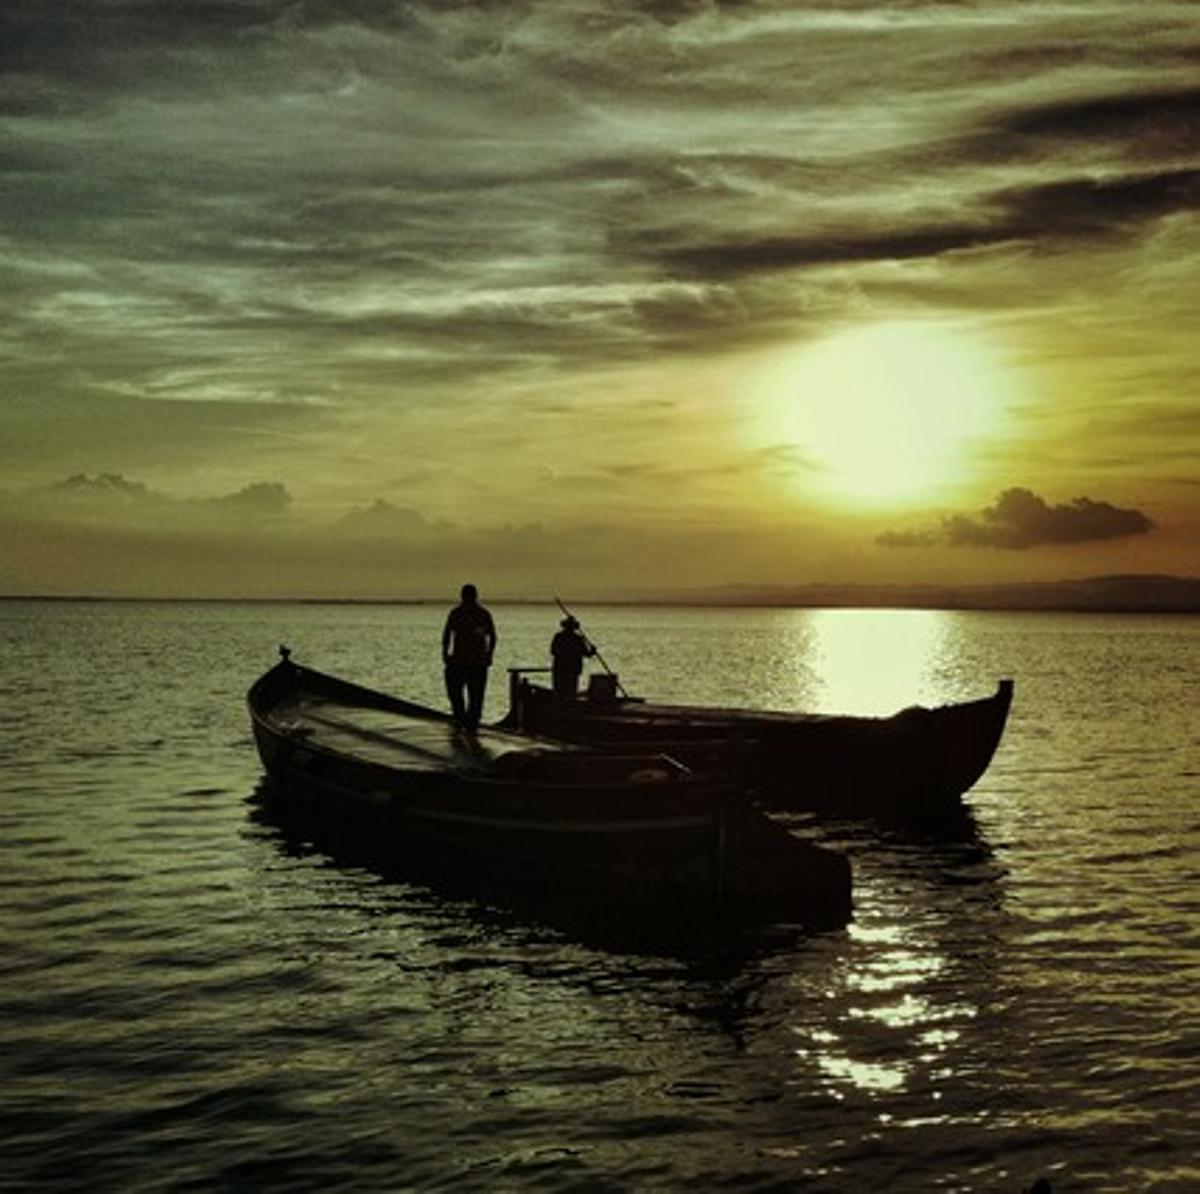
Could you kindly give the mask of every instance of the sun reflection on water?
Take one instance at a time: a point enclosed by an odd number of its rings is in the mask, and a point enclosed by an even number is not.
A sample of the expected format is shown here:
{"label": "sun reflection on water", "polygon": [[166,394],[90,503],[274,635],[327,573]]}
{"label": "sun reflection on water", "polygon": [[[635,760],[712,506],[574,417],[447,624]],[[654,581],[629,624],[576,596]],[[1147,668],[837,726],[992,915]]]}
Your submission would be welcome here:
{"label": "sun reflection on water", "polygon": [[813,671],[820,677],[819,708],[826,711],[877,715],[890,714],[929,695],[948,647],[949,624],[946,612],[931,610],[885,610],[831,609],[811,611]]}
{"label": "sun reflection on water", "polygon": [[891,1027],[907,1027],[931,1020],[934,1016],[935,1012],[929,1001],[906,992],[894,1003],[874,1008],[851,1007],[848,1014],[852,1018],[859,1018],[873,1020]]}
{"label": "sun reflection on water", "polygon": [[[908,1100],[917,1100],[930,1123],[944,1082],[958,1080],[964,1043],[980,1010],[962,997],[952,976],[957,963],[938,940],[919,925],[892,917],[884,921],[875,919],[873,907],[865,907],[864,918],[849,925],[846,934],[855,947],[825,995],[838,1012],[822,1027],[794,1025],[793,1031],[798,1040],[793,1050],[794,1058],[824,1084],[830,1097],[840,1101],[866,1096],[897,1115],[895,1127],[913,1114]],[[889,1098],[903,1098],[904,1111],[888,1102]]]}
{"label": "sun reflection on water", "polygon": [[879,1063],[867,1063],[842,1056],[827,1056],[819,1057],[818,1063],[822,1071],[833,1078],[848,1082],[860,1090],[869,1091],[893,1091],[903,1088],[907,1072],[904,1066]]}

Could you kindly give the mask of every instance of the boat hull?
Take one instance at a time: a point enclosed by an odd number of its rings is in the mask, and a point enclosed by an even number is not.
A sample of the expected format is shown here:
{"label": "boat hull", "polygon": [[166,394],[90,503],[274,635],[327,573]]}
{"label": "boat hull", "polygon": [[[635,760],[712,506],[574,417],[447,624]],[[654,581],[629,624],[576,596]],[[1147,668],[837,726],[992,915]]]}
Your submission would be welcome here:
{"label": "boat hull", "polygon": [[[466,735],[441,715],[289,664],[264,676],[250,693],[251,723],[274,807],[320,825],[329,834],[370,847],[370,852],[462,878],[466,872],[492,887],[505,886],[612,918],[654,915],[824,923],[844,921],[850,914],[850,867],[842,856],[799,840],[752,808],[725,784],[702,781],[652,755],[578,750],[486,730]],[[387,717],[386,735],[370,728]],[[405,754],[416,741],[422,754]]]}
{"label": "boat hull", "polygon": [[519,677],[513,684],[511,709],[505,723],[565,741],[618,748],[635,746],[668,754],[692,767],[741,784],[768,809],[925,814],[955,806],[986,770],[1002,737],[1012,700],[1012,681],[1001,681],[993,695],[983,699],[931,708],[915,707],[887,717],[807,715],[652,704],[635,700],[594,700],[586,696],[564,701],[546,689]]}

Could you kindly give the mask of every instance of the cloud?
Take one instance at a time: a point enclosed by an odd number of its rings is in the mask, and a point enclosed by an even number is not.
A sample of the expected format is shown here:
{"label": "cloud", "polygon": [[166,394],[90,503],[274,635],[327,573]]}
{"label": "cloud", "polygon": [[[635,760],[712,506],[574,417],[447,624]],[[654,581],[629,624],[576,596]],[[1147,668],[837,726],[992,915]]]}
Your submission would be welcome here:
{"label": "cloud", "polygon": [[291,496],[283,484],[276,482],[261,482],[251,484],[234,493],[207,499],[207,504],[232,514],[247,515],[279,516],[286,513],[291,503]]}
{"label": "cloud", "polygon": [[1008,219],[999,226],[1021,237],[1066,240],[1103,237],[1112,234],[1136,231],[1139,227],[1166,215],[1193,210],[1200,205],[1200,170],[1185,169],[1099,180],[1079,177],[999,193],[996,198]]}
{"label": "cloud", "polygon": [[171,496],[117,473],[79,474],[47,486],[29,488],[6,495],[25,515],[60,523],[86,523],[92,525],[151,525],[182,530],[225,524],[245,530],[262,521],[282,519],[289,514],[292,498],[286,487],[278,482],[254,482],[234,492],[207,497],[185,498]]}
{"label": "cloud", "polygon": [[1153,529],[1154,523],[1142,512],[1083,497],[1062,505],[1051,505],[1027,488],[1013,487],[1001,493],[994,505],[984,509],[978,517],[961,514],[946,516],[938,527],[884,532],[875,539],[880,546],[902,548],[945,546],[958,547],[987,547],[1016,550],[1051,544],[1070,545],[1144,534]]}
{"label": "cloud", "polygon": [[[938,137],[932,127],[908,144],[866,146],[840,163],[850,184],[840,204],[824,193],[825,172],[813,161],[780,154],[695,154],[676,160],[676,169],[692,176],[698,199],[715,215],[718,202],[745,211],[746,200],[770,196],[775,200],[768,228],[761,219],[695,221],[700,204],[681,205],[679,183],[662,195],[676,207],[676,219],[658,218],[651,226],[621,229],[615,246],[635,260],[653,261],[686,277],[731,283],[759,274],[939,258],[969,250],[1030,245],[1084,246],[1139,233],[1163,217],[1200,207],[1200,173],[1194,167],[1194,131],[1200,116],[1200,88],[1182,88],[1091,94],[1014,106],[999,116],[973,109],[958,117],[963,128]],[[950,204],[912,202],[933,172]],[[856,202],[861,188],[875,196],[874,213]],[[788,201],[789,192],[810,197],[805,209]],[[731,237],[728,228],[739,224],[750,233]],[[1007,171],[1016,181],[1007,185],[994,185]]]}
{"label": "cloud", "polygon": [[338,526],[349,534],[369,538],[417,537],[446,532],[454,529],[448,524],[434,524],[418,511],[407,507],[399,507],[385,499],[377,498],[370,506],[353,508],[339,520]]}
{"label": "cloud", "polygon": [[102,473],[93,477],[85,474],[76,474],[51,486],[51,491],[83,500],[105,500],[114,499],[124,502],[140,502],[158,499],[158,495],[153,494],[144,483],[130,480],[118,474]]}
{"label": "cloud", "polygon": [[1200,207],[1200,171],[1187,169],[1150,173],[1135,173],[1103,180],[1082,176],[997,190],[974,199],[974,218],[950,223],[899,225],[856,234],[824,230],[788,236],[761,236],[737,240],[689,241],[669,243],[679,233],[633,233],[625,244],[636,255],[648,257],[687,275],[726,282],[747,275],[806,267],[890,262],[939,257],[960,251],[1035,242],[1066,243],[1134,233],[1158,218]]}
{"label": "cloud", "polygon": [[1037,141],[1110,145],[1135,158],[1171,156],[1176,153],[1190,157],[1194,149],[1196,121],[1200,119],[1200,87],[1137,90],[1082,96],[1036,104],[1012,110],[989,122],[990,128],[971,143],[973,151],[994,158],[998,153],[1026,154],[1037,147]]}

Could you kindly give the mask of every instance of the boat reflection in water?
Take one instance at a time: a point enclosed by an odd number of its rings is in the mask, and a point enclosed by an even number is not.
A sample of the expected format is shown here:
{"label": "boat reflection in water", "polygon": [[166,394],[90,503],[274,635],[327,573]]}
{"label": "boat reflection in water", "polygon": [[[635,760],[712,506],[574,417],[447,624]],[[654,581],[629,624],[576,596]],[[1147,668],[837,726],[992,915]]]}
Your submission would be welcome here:
{"label": "boat reflection in water", "polygon": [[843,856],[798,838],[749,804],[729,782],[707,779],[660,751],[586,748],[498,729],[462,730],[440,712],[297,665],[282,648],[283,659],[250,688],[248,702],[255,741],[270,782],[263,791],[273,807],[319,828],[324,839],[411,866],[458,885],[466,879],[552,913],[569,911],[598,923],[659,925],[772,923],[844,924],[851,910],[850,866]]}

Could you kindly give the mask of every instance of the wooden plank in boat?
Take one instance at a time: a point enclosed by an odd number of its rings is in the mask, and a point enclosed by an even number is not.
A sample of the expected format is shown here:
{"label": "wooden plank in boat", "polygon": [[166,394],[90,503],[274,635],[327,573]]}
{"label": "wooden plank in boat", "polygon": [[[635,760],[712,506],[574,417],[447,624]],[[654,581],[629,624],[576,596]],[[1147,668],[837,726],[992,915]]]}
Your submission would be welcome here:
{"label": "wooden plank in boat", "polygon": [[[299,732],[315,745],[391,767],[430,772],[447,770],[486,771],[506,754],[530,751],[530,740],[481,726],[475,733],[466,732],[447,719],[408,717],[393,711],[303,698],[284,703],[273,713],[273,719],[293,733]],[[538,743],[538,749],[547,753],[564,753],[576,749],[565,743]]]}

